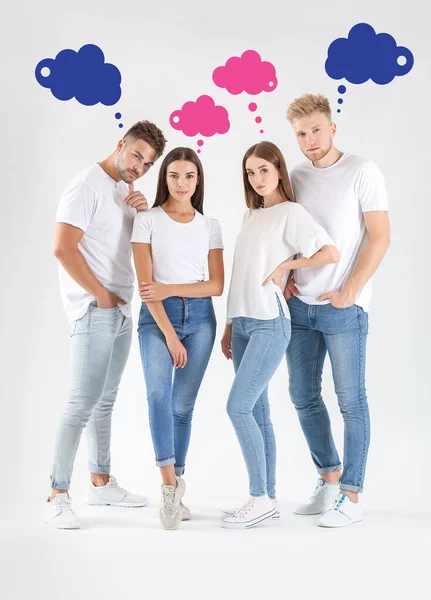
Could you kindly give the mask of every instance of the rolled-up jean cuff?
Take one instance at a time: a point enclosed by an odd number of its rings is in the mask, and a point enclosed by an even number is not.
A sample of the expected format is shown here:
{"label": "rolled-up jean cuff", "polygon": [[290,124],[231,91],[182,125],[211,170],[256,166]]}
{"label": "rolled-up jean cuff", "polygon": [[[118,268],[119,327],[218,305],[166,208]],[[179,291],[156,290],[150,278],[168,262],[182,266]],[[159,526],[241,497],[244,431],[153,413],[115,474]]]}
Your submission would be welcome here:
{"label": "rolled-up jean cuff", "polygon": [[171,457],[163,460],[157,460],[156,458],[156,466],[159,467],[163,467],[176,464],[175,463],[175,457]]}
{"label": "rolled-up jean cuff", "polygon": [[345,490],[347,491],[361,493],[363,492],[363,487],[350,485],[340,483],[340,490],[341,492]]}
{"label": "rolled-up jean cuff", "polygon": [[50,480],[51,484],[51,488],[57,490],[61,490],[68,491],[70,488],[70,482],[58,482],[53,480],[51,476]]}
{"label": "rolled-up jean cuff", "polygon": [[179,476],[179,477],[183,475],[184,473],[185,468],[184,466],[180,466],[176,465],[175,468],[175,475]]}
{"label": "rolled-up jean cuff", "polygon": [[101,466],[88,462],[88,468],[91,473],[98,474],[110,474],[110,465],[108,466]]}
{"label": "rolled-up jean cuff", "polygon": [[318,474],[325,474],[338,471],[341,471],[341,464],[338,464],[340,465],[330,467],[322,468],[318,468],[317,471]]}

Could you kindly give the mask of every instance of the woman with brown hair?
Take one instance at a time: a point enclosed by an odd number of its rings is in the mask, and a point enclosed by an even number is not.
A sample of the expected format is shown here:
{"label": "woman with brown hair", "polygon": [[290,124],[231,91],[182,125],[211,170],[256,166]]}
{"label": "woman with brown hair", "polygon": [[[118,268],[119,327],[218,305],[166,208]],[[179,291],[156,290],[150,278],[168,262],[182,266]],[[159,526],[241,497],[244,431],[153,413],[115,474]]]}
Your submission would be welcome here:
{"label": "woman with brown hair", "polygon": [[[190,148],[175,148],[165,158],[161,166],[155,202],[151,210],[136,214],[132,238],[132,246],[142,301],[138,329],[140,348],[148,399],[150,425],[156,461],[162,477],[162,491],[159,515],[164,529],[176,529],[182,520],[191,519],[190,511],[181,503],[185,488],[183,475],[190,438],[192,416],[197,395],[208,363],[215,339],[216,323],[211,296],[221,296],[224,287],[223,250],[221,231],[218,222],[203,215],[204,181],[202,165],[196,153]],[[209,279],[205,281],[205,272],[208,265]]]}
{"label": "woman with brown hair", "polygon": [[[227,359],[232,358],[236,374],[228,400],[227,410],[237,435],[248,471],[250,499],[238,510],[224,511],[230,515],[221,520],[224,528],[250,528],[269,518],[279,516],[275,498],[276,447],[268,399],[268,384],[280,363],[289,343],[291,333],[289,311],[282,292],[289,272],[294,269],[315,267],[339,261],[338,251],[327,234],[294,199],[284,158],[278,147],[269,142],[262,142],[251,147],[244,156],[242,166],[245,196],[247,208],[236,243],[227,311],[227,322],[222,341],[222,350]],[[293,258],[300,253],[302,258]]]}

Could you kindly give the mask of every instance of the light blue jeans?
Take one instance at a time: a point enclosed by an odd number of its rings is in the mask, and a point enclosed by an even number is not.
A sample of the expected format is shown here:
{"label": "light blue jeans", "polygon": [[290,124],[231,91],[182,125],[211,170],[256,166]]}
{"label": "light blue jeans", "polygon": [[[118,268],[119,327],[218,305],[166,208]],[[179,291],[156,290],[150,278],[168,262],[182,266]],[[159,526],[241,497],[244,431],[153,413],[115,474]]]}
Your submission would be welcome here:
{"label": "light blue jeans", "polygon": [[186,350],[188,359],[184,368],[174,369],[165,338],[151,314],[146,304],[142,302],[138,330],[143,370],[146,384],[150,427],[155,454],[156,466],[161,467],[175,464],[175,472],[179,477],[183,474],[190,440],[192,417],[197,395],[207,367],[214,343],[216,330],[216,321],[211,297],[193,298],[171,297],[163,301],[164,308],[179,338]]}
{"label": "light blue jeans", "polygon": [[292,296],[288,303],[292,321],[292,339],[287,351],[287,358],[290,380],[290,395],[295,407],[310,450],[311,456],[319,474],[323,474],[341,469],[341,462],[332,436],[330,419],[321,394],[323,366],[327,352],[330,359],[335,390],[344,423],[344,451],[341,489],[354,492],[362,492],[370,437],[370,419],[365,384],[365,364],[368,317],[361,307],[355,305],[344,309],[334,308],[331,304],[319,305],[309,305]]}
{"label": "light blue jeans", "polygon": [[118,306],[111,309],[99,309],[94,302],[89,305],[87,313],[73,324],[71,340],[72,346],[71,382],[68,401],[57,433],[51,479],[51,488],[69,490],[75,457],[84,427],[86,427],[89,453],[88,468],[94,474],[110,474],[111,417],[120,382],[129,354],[132,336],[132,320],[124,316]]}
{"label": "light blue jeans", "polygon": [[276,470],[276,441],[270,417],[270,407],[268,397],[268,385],[284,355],[290,339],[290,320],[284,316],[280,306],[280,314],[276,319],[267,320],[239,317],[232,319],[232,355],[236,374],[228,400],[227,411],[234,427],[239,441],[249,475],[250,496],[262,496],[267,494],[271,498],[275,498]]}

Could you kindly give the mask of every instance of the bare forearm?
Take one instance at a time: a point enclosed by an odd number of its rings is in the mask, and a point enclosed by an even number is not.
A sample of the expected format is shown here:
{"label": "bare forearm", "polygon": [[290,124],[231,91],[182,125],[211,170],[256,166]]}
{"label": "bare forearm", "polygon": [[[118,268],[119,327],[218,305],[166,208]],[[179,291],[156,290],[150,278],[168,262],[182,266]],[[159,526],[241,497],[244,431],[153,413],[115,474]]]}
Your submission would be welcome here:
{"label": "bare forearm", "polygon": [[223,282],[215,280],[209,280],[207,281],[190,284],[173,284],[169,285],[170,296],[175,296],[193,298],[201,298],[211,296],[220,296],[223,291]]}
{"label": "bare forearm", "polygon": [[342,289],[355,298],[366,283],[373,275],[376,271],[387,251],[389,247],[390,243],[388,236],[375,238],[371,236],[362,251],[356,266],[346,283]]}
{"label": "bare forearm", "polygon": [[339,258],[339,253],[335,246],[325,246],[317,252],[310,258],[301,258],[285,261],[279,267],[285,271],[292,271],[297,269],[315,267],[338,262]]}
{"label": "bare forearm", "polygon": [[106,293],[106,289],[95,276],[91,270],[82,253],[78,249],[63,251],[59,250],[55,252],[55,256],[60,263],[73,280],[90,294],[96,298]]}
{"label": "bare forearm", "polygon": [[159,328],[165,337],[166,338],[176,335],[176,333],[168,317],[163,305],[164,304],[160,301],[146,303],[146,305],[150,313],[156,322]]}

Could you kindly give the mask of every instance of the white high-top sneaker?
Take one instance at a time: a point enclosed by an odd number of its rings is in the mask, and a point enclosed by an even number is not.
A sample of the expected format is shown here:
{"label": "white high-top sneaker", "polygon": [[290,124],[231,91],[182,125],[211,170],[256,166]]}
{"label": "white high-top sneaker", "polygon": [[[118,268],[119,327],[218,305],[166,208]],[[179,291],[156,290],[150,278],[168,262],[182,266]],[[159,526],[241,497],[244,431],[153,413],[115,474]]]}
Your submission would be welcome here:
{"label": "white high-top sneaker", "polygon": [[339,493],[339,484],[332,484],[326,483],[323,479],[319,478],[315,489],[312,495],[307,502],[297,507],[294,513],[300,515],[309,515],[320,514],[328,510],[336,499]]}
{"label": "white high-top sneaker", "polygon": [[[275,519],[279,519],[280,517],[280,513],[278,503],[276,499],[270,499],[276,511],[274,515],[270,518]],[[222,509],[222,513],[226,516],[231,516],[238,512],[241,509],[237,508],[235,509],[229,508],[224,508],[226,509]]]}
{"label": "white high-top sneaker", "polygon": [[81,526],[79,519],[73,511],[71,505],[71,500],[66,492],[58,494],[53,498],[48,498],[45,504],[43,517],[43,521],[53,527],[61,529],[79,529]]}
{"label": "white high-top sneaker", "polygon": [[353,503],[346,494],[340,493],[335,503],[334,501],[332,508],[325,513],[320,519],[319,526],[332,528],[343,527],[362,521],[363,517],[362,510],[359,503]]}
{"label": "white high-top sneaker", "polygon": [[158,511],[161,523],[164,528],[170,530],[177,529],[183,518],[183,510],[181,500],[185,492],[185,482],[183,478],[176,476],[177,486],[175,487],[171,485],[162,485],[161,490],[162,494]]}
{"label": "white high-top sneaker", "polygon": [[246,504],[233,515],[222,519],[221,524],[222,528],[243,529],[247,529],[258,525],[264,521],[271,518],[276,512],[276,511],[271,500],[268,496],[264,496],[260,497],[250,497]]}
{"label": "white high-top sneaker", "polygon": [[148,503],[148,498],[130,493],[125,489],[119,486],[116,480],[113,476],[110,476],[108,483],[104,486],[94,486],[91,482],[89,485],[87,502],[86,503],[90,505],[105,506],[129,507],[133,508],[138,507],[145,507]]}

